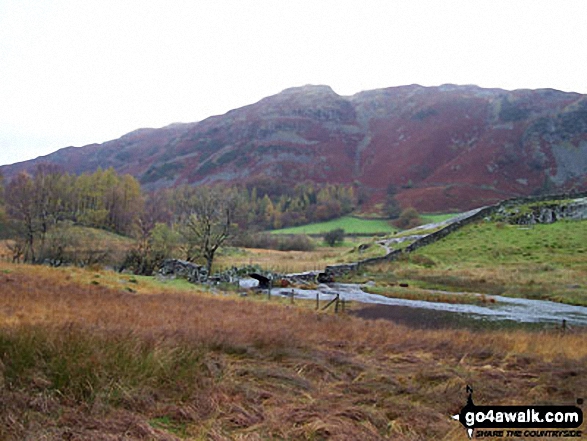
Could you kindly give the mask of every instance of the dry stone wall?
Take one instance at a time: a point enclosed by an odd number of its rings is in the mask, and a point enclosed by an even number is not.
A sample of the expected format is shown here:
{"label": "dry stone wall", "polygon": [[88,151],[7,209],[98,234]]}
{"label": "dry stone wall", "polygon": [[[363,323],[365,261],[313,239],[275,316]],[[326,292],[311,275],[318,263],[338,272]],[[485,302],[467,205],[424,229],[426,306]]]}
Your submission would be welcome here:
{"label": "dry stone wall", "polygon": [[323,272],[312,272],[284,275],[269,273],[255,266],[240,268],[234,268],[211,276],[207,274],[205,267],[181,260],[175,259],[169,259],[164,262],[159,272],[162,276],[173,277],[183,277],[193,283],[216,282],[232,282],[251,273],[261,274],[273,281],[283,279],[293,283],[304,283],[313,282],[326,283],[331,282],[347,274],[358,270],[362,267],[379,263],[393,261],[406,254],[433,243],[445,237],[463,227],[479,220],[489,218],[495,214],[507,215],[512,212],[512,208],[527,204],[551,201],[570,201],[562,204],[553,203],[540,206],[534,211],[530,210],[530,213],[523,213],[523,223],[533,223],[550,222],[562,218],[587,219],[587,199],[578,201],[573,200],[587,197],[587,192],[580,193],[568,193],[530,197],[513,198],[491,206],[483,207],[469,216],[459,219],[432,233],[420,237],[404,249],[394,250],[384,256],[371,258],[352,263],[333,265],[327,266]]}
{"label": "dry stone wall", "polygon": [[[526,204],[550,201],[575,200],[576,199],[587,198],[587,192],[582,192],[578,193],[564,193],[560,194],[522,197],[509,199],[494,205],[484,207],[471,215],[448,225],[434,232],[424,236],[418,239],[404,249],[394,250],[384,256],[367,259],[351,264],[332,265],[326,267],[325,272],[330,278],[334,279],[341,276],[360,269],[361,267],[384,262],[394,261],[404,254],[412,252],[419,248],[433,243],[447,236],[458,229],[482,219],[488,218],[497,213],[503,212],[509,208]],[[552,209],[556,214],[549,216],[552,218],[567,218],[582,219],[587,218],[587,200],[565,205],[573,207],[570,209],[555,209],[556,206],[561,207],[561,204],[552,204]],[[542,211],[542,215],[546,220],[549,217]],[[538,219],[533,223],[539,223],[540,213],[538,213]]]}

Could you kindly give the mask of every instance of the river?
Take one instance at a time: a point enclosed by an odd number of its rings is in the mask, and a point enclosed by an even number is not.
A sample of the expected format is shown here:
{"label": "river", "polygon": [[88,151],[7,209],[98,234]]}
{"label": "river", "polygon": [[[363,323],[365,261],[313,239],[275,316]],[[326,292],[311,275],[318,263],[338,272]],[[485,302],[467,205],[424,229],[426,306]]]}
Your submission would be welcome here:
{"label": "river", "polygon": [[290,296],[293,290],[294,299],[315,300],[318,293],[322,307],[338,294],[344,300],[372,306],[359,308],[353,307],[357,316],[368,318],[382,318],[410,324],[417,324],[427,327],[440,327],[454,324],[489,326],[505,322],[540,325],[561,326],[564,319],[567,326],[587,326],[587,307],[569,305],[548,301],[498,296],[488,296],[496,301],[485,304],[456,304],[392,298],[364,292],[359,284],[335,284],[321,284],[315,289],[309,290],[286,288],[272,288],[272,295]]}

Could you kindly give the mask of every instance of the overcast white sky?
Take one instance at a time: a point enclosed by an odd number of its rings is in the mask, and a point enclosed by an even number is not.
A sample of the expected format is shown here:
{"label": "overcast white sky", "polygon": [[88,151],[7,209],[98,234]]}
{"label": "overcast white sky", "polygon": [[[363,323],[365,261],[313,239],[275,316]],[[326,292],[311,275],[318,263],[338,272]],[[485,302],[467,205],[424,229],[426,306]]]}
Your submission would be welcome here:
{"label": "overcast white sky", "polygon": [[443,1],[307,0],[185,0],[141,1],[115,0],[0,0],[0,165],[30,159],[70,145],[77,146],[114,139],[139,127],[160,127],[175,122],[192,122],[252,103],[289,87],[307,84],[328,84],[340,95],[350,95],[363,90],[417,83],[426,86],[454,83],[511,89],[547,87],[587,94],[587,58],[584,45],[587,40],[587,2],[583,0],[483,0]]}

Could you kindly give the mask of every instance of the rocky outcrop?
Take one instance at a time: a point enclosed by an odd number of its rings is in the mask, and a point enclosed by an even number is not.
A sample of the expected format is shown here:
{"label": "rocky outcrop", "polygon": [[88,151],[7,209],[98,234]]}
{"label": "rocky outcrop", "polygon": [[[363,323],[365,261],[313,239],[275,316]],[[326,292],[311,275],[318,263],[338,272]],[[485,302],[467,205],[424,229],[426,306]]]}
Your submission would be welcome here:
{"label": "rocky outcrop", "polygon": [[573,200],[554,202],[548,201],[514,207],[501,207],[497,210],[496,215],[511,224],[523,225],[544,224],[549,224],[563,219],[576,220],[587,219],[587,197]]}

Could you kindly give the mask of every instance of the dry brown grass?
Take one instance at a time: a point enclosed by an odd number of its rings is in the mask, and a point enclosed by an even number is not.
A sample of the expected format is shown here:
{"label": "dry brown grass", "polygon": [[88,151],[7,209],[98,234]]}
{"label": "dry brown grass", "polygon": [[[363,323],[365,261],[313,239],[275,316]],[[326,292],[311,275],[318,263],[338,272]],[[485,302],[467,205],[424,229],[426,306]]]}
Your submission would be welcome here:
{"label": "dry brown grass", "polygon": [[[573,404],[587,388],[587,348],[584,333],[568,334],[513,332],[472,332],[465,330],[417,330],[381,321],[366,321],[344,315],[336,316],[299,308],[216,295],[174,292],[138,294],[86,282],[80,269],[68,273],[47,268],[0,264],[0,346],[0,421],[1,439],[250,439],[390,439],[409,440],[432,439],[464,439],[463,427],[448,418],[465,404],[464,385],[473,384],[477,404]],[[57,369],[71,370],[78,369],[64,379]],[[30,367],[17,370],[18,360]],[[21,351],[31,346],[30,357]],[[11,344],[22,352],[10,352]]]}
{"label": "dry brown grass", "polygon": [[332,248],[323,247],[312,251],[282,251],[262,249],[243,249],[242,254],[238,254],[219,256],[215,261],[215,269],[227,268],[233,266],[258,265],[265,269],[281,273],[291,273],[318,270],[323,270],[328,265],[339,262],[344,249],[334,247]]}

